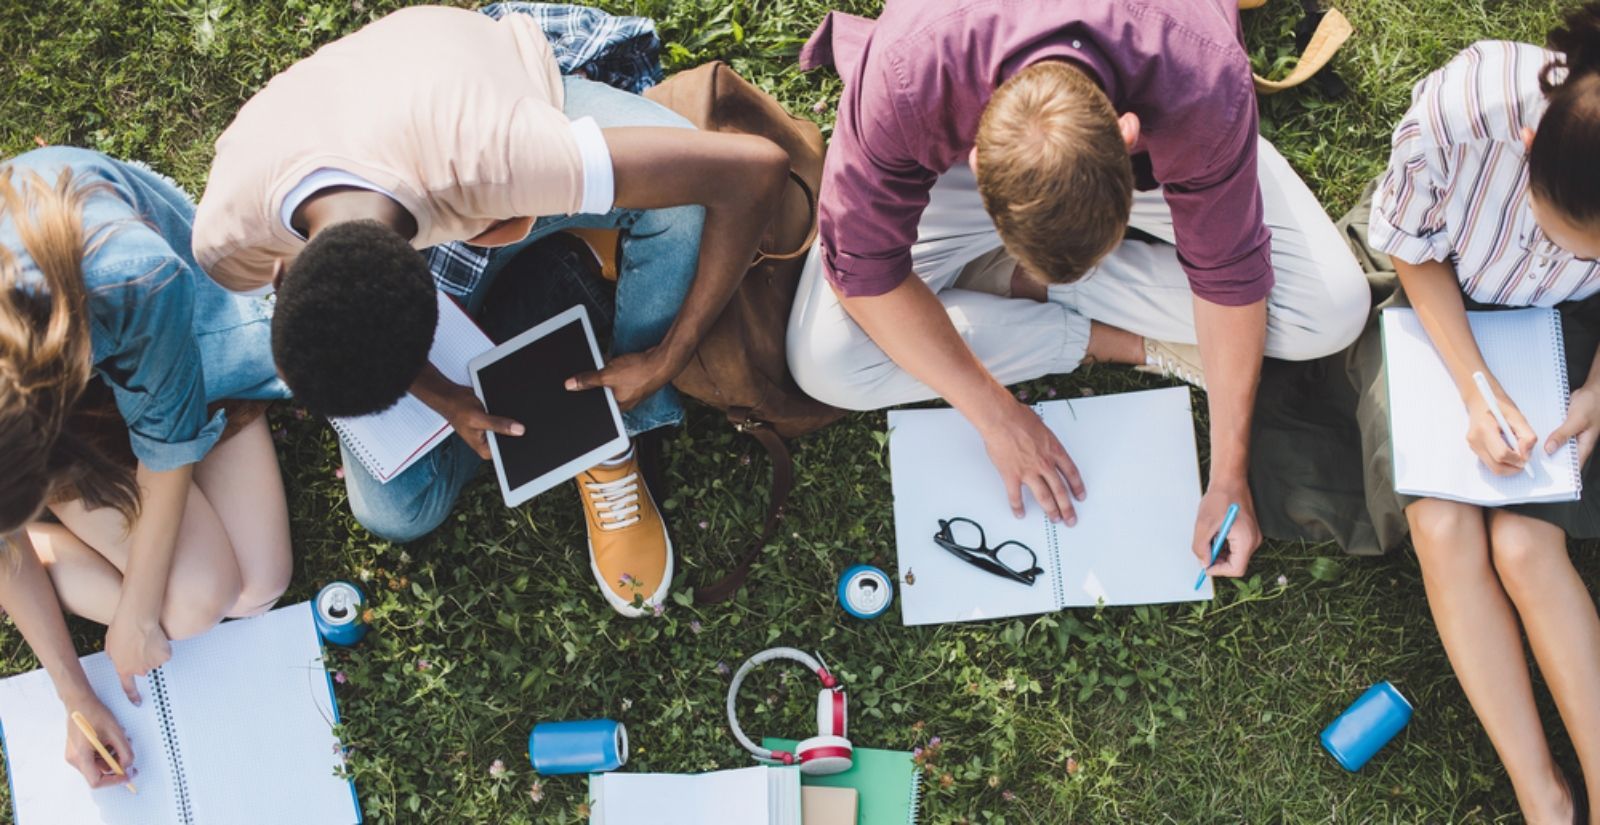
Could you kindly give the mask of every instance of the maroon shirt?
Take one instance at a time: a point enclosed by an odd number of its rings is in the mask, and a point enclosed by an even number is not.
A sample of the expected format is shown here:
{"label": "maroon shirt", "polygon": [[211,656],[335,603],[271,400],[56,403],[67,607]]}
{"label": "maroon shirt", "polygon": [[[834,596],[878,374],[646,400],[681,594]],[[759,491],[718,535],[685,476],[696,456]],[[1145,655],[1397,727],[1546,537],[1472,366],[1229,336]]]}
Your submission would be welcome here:
{"label": "maroon shirt", "polygon": [[1047,58],[1071,61],[1097,80],[1118,112],[1139,115],[1143,136],[1134,151],[1143,189],[1160,185],[1173,214],[1179,256],[1196,295],[1222,305],[1245,305],[1264,298],[1271,289],[1270,234],[1264,223],[1257,173],[1258,114],[1249,63],[1241,41],[1236,0],[890,0],[878,21],[830,12],[799,55],[803,67],[835,66],[846,84],[825,167],[820,204],[820,237],[828,279],[846,297],[887,293],[911,274],[910,249],[936,177],[967,157],[974,144],[980,116],[997,86],[1022,69]]}

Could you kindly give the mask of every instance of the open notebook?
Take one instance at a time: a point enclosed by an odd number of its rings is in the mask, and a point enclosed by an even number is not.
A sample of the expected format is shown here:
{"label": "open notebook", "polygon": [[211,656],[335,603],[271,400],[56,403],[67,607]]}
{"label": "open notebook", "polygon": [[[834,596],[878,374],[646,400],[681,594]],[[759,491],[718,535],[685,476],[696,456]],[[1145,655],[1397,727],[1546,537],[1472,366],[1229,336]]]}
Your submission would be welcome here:
{"label": "open notebook", "polygon": [[123,725],[135,753],[137,796],[118,785],[92,791],[79,773],[64,760],[67,715],[43,669],[0,681],[0,724],[17,825],[280,825],[285,822],[348,825],[362,821],[352,782],[336,775],[343,763],[339,741],[331,731],[338,718],[309,603],[301,603],[252,619],[228,622],[200,637],[174,643],[172,660],[137,682],[144,703],[136,708],[125,699],[110,660],[101,652],[81,659],[93,689]]}
{"label": "open notebook", "polygon": [[[347,448],[381,483],[387,483],[454,433],[445,419],[410,393],[384,412],[353,418],[334,418],[330,422]],[[438,322],[428,360],[447,378],[460,386],[472,386],[468,365],[472,358],[493,348],[493,343],[452,299],[443,292],[438,292]]]}
{"label": "open notebook", "polygon": [[[1199,591],[1193,586],[1201,565],[1190,549],[1200,494],[1193,416],[1188,388],[1168,388],[1079,399],[1043,402],[1033,406],[1073,458],[1087,486],[1086,500],[1075,503],[1079,522],[1072,528],[1050,522],[1039,504],[1024,490],[1026,516],[1020,521],[1012,515],[1005,489],[977,431],[954,409],[895,410],[889,413],[891,467],[902,618],[908,626],[1044,613],[1073,606],[1116,605],[1203,600],[1213,596],[1209,577]],[[940,520],[960,516],[982,525],[990,548],[1012,539],[1033,548],[1043,572],[1031,586],[982,571],[933,542]]]}
{"label": "open notebook", "polygon": [[1566,359],[1559,312],[1544,308],[1467,313],[1469,324],[1488,367],[1539,436],[1532,458],[1533,478],[1522,472],[1510,477],[1497,477],[1479,460],[1466,441],[1469,419],[1457,388],[1415,311],[1392,307],[1381,314],[1390,407],[1396,491],[1404,495],[1427,496],[1489,506],[1534,502],[1571,501],[1581,495],[1581,472],[1575,442],[1569,441],[1553,454],[1545,454],[1543,441],[1565,420],[1569,398]]}
{"label": "open notebook", "polygon": [[758,766],[699,774],[608,773],[589,776],[590,825],[706,825],[710,823],[736,823],[740,825],[802,825],[800,775],[797,767]]}

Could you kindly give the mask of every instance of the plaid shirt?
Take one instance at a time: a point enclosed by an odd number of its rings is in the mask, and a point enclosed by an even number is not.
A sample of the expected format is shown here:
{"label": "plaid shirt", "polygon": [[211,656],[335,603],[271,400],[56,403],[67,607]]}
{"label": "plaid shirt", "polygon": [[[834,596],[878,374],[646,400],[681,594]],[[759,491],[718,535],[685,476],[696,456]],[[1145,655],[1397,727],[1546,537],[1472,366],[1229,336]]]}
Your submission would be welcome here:
{"label": "plaid shirt", "polygon": [[[652,19],[611,15],[597,9],[582,6],[525,2],[501,2],[482,7],[481,12],[497,20],[510,13],[533,15],[549,41],[562,74],[583,76],[637,95],[661,81],[662,73],[659,58],[661,44]],[[489,264],[492,249],[454,241],[423,250],[438,289],[463,300],[476,290]]]}

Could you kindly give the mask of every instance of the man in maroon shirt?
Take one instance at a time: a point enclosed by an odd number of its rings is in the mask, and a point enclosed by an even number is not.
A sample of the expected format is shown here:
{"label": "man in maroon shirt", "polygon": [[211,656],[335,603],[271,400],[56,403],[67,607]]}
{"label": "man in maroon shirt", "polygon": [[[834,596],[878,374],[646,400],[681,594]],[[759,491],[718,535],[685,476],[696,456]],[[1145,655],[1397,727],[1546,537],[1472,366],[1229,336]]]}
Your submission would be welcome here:
{"label": "man in maroon shirt", "polygon": [[[1318,202],[1272,146],[1259,138],[1255,96],[1234,0],[889,0],[877,22],[832,12],[800,53],[803,66],[836,66],[845,83],[822,185],[819,240],[801,281],[789,331],[790,364],[801,386],[822,401],[865,410],[942,396],[976,425],[1020,515],[1025,486],[1051,517],[1071,525],[1086,487],[1062,444],[1004,385],[1097,362],[1129,364],[1176,375],[1210,391],[1211,479],[1197,517],[1193,548],[1203,559],[1230,503],[1242,507],[1218,575],[1241,576],[1260,540],[1247,479],[1250,420],[1263,355],[1302,361],[1336,352],[1355,340],[1371,301],[1362,272]],[[1130,225],[1140,239],[1122,239]]]}

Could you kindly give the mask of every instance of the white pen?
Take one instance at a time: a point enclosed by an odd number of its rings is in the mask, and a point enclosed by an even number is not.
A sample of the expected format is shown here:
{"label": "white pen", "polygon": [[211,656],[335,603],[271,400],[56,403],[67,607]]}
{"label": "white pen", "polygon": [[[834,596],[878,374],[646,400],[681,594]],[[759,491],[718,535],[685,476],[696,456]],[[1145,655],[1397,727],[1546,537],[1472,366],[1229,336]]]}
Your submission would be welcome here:
{"label": "white pen", "polygon": [[[1473,373],[1473,380],[1481,396],[1488,406],[1500,429],[1503,438],[1517,453],[1521,458],[1521,451],[1513,435],[1512,430],[1489,384],[1486,376],[1481,370]],[[1525,471],[1530,478],[1534,477],[1531,454],[1524,466]]]}

